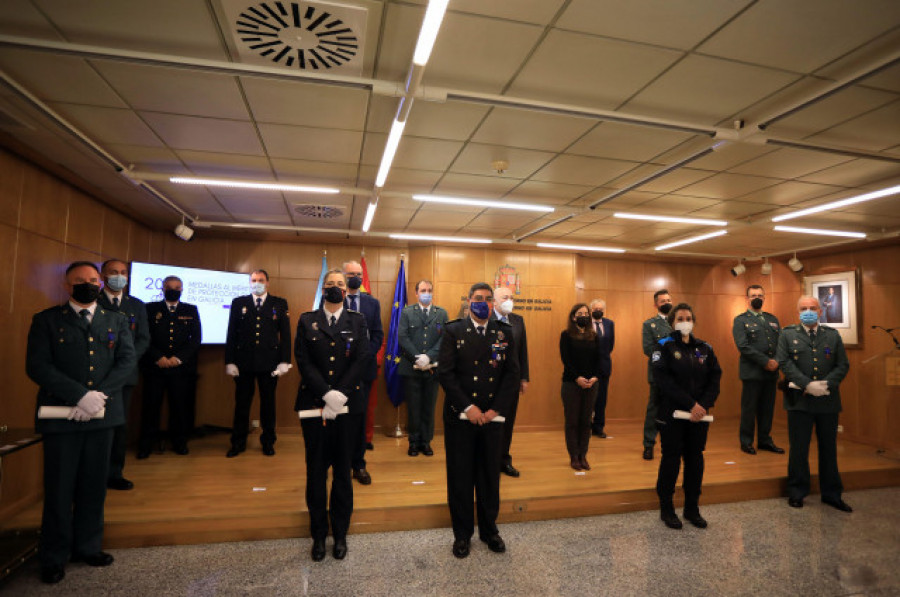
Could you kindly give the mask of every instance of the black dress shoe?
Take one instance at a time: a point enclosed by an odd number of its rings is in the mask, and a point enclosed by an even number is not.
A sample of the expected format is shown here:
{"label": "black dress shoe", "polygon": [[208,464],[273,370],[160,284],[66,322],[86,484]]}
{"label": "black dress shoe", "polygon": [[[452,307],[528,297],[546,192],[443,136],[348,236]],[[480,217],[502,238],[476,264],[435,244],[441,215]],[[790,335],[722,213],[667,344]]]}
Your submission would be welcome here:
{"label": "black dress shoe", "polygon": [[176,454],[181,455],[187,455],[189,454],[189,450],[186,444],[180,444],[173,447],[173,450]]}
{"label": "black dress shoe", "polygon": [[785,450],[779,447],[774,444],[761,444],[758,446],[758,450],[762,450],[772,452],[778,454],[784,454]]}
{"label": "black dress shoe", "polygon": [[365,445],[365,449],[369,451],[373,451],[374,450],[374,446],[372,442],[367,442]]}
{"label": "black dress shoe", "polygon": [[464,558],[469,555],[470,545],[470,541],[466,539],[455,539],[452,550],[453,555],[458,558]]}
{"label": "black dress shoe", "polygon": [[699,510],[694,512],[683,512],[683,517],[694,526],[698,528],[703,529],[707,528],[708,524],[706,520],[700,515]]}
{"label": "black dress shoe", "polygon": [[501,472],[511,477],[517,478],[520,477],[520,472],[510,463],[506,463],[501,468]]}
{"label": "black dress shoe", "polygon": [[582,470],[587,471],[591,470],[591,467],[586,459],[586,456],[581,456],[580,458],[580,462]]}
{"label": "black dress shoe", "polygon": [[313,544],[311,550],[311,559],[316,562],[321,561],[325,558],[326,552],[326,547],[324,539],[314,539]]}
{"label": "black dress shoe", "polygon": [[120,490],[124,491],[133,489],[134,485],[131,481],[124,478],[112,478],[107,480],[107,488],[115,490]]}
{"label": "black dress shoe", "polygon": [[267,456],[273,456],[275,455],[275,451],[273,446],[271,445],[263,445],[262,450],[263,454]]}
{"label": "black dress shoe", "polygon": [[841,511],[849,513],[853,511],[851,506],[839,498],[836,500],[822,498],[821,502],[825,504],[837,509]]}
{"label": "black dress shoe", "polygon": [[790,507],[795,508],[802,508],[804,504],[803,499],[804,498],[794,498],[790,497],[792,498],[788,498],[788,503]]}
{"label": "black dress shoe", "polygon": [[63,566],[48,566],[46,567],[42,567],[41,572],[41,582],[48,584],[58,584],[65,576],[65,571]]}
{"label": "black dress shoe", "polygon": [[369,485],[372,483],[372,479],[369,473],[364,469],[354,469],[352,475],[353,478],[357,480],[360,484],[365,485]]}
{"label": "black dress shoe", "polygon": [[334,558],[340,560],[344,559],[346,556],[348,551],[346,541],[345,539],[335,539],[332,553]]}
{"label": "black dress shoe", "polygon": [[682,529],[683,525],[682,521],[677,516],[674,511],[661,511],[660,517],[667,527],[673,529]]}
{"label": "black dress shoe", "polygon": [[413,457],[417,456],[420,454],[419,453],[417,445],[411,444],[410,443],[408,450],[408,456]]}
{"label": "black dress shoe", "polygon": [[486,539],[482,539],[483,542],[485,542],[490,550],[496,553],[504,553],[506,549],[505,543],[499,534],[494,534]]}
{"label": "black dress shoe", "polygon": [[136,454],[136,458],[140,460],[147,459],[150,455],[151,451],[148,449],[139,449]]}
{"label": "black dress shoe", "polygon": [[600,438],[607,438],[607,434],[602,430],[598,430],[594,429],[593,431],[592,429],[592,436],[594,436]]}
{"label": "black dress shoe", "polygon": [[105,567],[110,565],[114,562],[114,558],[111,554],[101,551],[96,553],[87,555],[73,555],[71,559],[72,562],[83,562],[88,565],[94,567]]}
{"label": "black dress shoe", "polygon": [[429,443],[425,443],[421,445],[420,449],[422,453],[426,456],[430,457],[434,455],[434,452]]}
{"label": "black dress shoe", "polygon": [[741,451],[751,455],[756,455],[757,453],[756,449],[751,445],[747,444],[742,444],[741,447]]}
{"label": "black dress shoe", "polygon": [[226,454],[227,459],[228,458],[233,458],[237,456],[244,451],[244,448],[240,448],[232,446],[228,451]]}
{"label": "black dress shoe", "polygon": [[642,456],[644,460],[653,460],[653,448],[651,447],[647,447],[645,448],[644,448]]}

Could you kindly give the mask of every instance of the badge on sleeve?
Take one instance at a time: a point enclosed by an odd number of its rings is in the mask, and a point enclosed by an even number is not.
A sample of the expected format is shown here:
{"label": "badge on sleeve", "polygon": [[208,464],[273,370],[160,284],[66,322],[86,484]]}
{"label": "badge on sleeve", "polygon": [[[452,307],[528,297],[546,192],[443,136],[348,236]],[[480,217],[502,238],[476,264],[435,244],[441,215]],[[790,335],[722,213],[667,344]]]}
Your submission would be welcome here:
{"label": "badge on sleeve", "polygon": [[656,351],[652,354],[651,358],[651,362],[656,362],[660,360],[661,358],[661,353],[660,351]]}
{"label": "badge on sleeve", "polygon": [[677,351],[672,352],[675,359],[681,359],[682,355],[680,352],[680,351],[675,350]]}

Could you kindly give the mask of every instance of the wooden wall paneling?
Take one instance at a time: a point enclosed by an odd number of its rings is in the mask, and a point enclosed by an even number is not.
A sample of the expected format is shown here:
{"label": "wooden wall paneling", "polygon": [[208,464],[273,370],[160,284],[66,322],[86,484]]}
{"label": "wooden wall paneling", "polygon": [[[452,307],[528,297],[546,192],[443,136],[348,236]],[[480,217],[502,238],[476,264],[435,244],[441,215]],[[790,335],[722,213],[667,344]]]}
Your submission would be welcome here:
{"label": "wooden wall paneling", "polygon": [[11,313],[13,306],[14,295],[15,289],[15,278],[14,273],[16,265],[16,259],[18,231],[16,227],[0,223],[0,255],[6,256],[7,262],[12,262],[12,272],[8,270],[7,275],[0,277],[0,313]]}
{"label": "wooden wall paneling", "polygon": [[643,354],[641,334],[642,322],[653,314],[650,301],[645,299],[645,293],[634,290],[620,290],[612,288],[601,293],[607,302],[607,316],[615,322],[615,345],[612,355],[612,371],[608,393],[607,419],[636,419],[643,417],[646,407],[648,392],[646,377],[647,357]]}
{"label": "wooden wall paneling", "polygon": [[69,199],[74,192],[73,188],[33,166],[28,165],[23,171],[23,181],[19,222],[21,228],[40,235],[62,241],[65,237],[67,214]]}
{"label": "wooden wall paneling", "polygon": [[[675,274],[673,278],[676,287],[669,289],[674,292],[686,292],[698,294],[705,294],[713,292],[712,271],[712,266],[706,263],[702,264],[678,263],[675,269]],[[654,292],[658,289],[653,289]]]}
{"label": "wooden wall paneling", "polygon": [[435,278],[442,283],[452,282],[463,283],[467,288],[476,282],[485,281],[485,261],[484,250],[479,248],[448,246],[438,246],[435,253]]}
{"label": "wooden wall paneling", "polygon": [[227,244],[227,256],[224,269],[228,271],[248,273],[248,294],[249,292],[249,274],[256,269],[266,270],[271,280],[280,277],[280,258],[279,243],[261,243],[256,241],[238,240],[229,240]]}
{"label": "wooden wall paneling", "polygon": [[[407,292],[410,302],[414,302],[413,297],[416,283],[420,280],[425,279],[431,280],[433,284],[438,283],[435,279],[435,251],[433,247],[410,247],[407,253]],[[385,279],[396,280],[397,268],[399,264],[399,259],[391,260],[393,267],[393,273],[389,269]],[[392,253],[385,250],[382,254],[382,261],[389,261]],[[436,292],[433,298],[436,304],[440,304]]]}
{"label": "wooden wall paneling", "polygon": [[[195,415],[196,426],[211,425],[230,428],[232,424],[234,404],[234,386],[233,379],[224,373],[224,345],[206,345],[201,347],[198,356],[198,376]],[[253,412],[258,412],[258,395],[254,399]],[[167,419],[163,418],[161,426],[166,427]],[[251,417],[258,418],[258,414]]]}
{"label": "wooden wall paneling", "polygon": [[890,284],[900,284],[900,240],[896,245],[877,248],[866,251],[857,251],[851,254],[853,261],[852,265],[859,268],[861,273],[861,282],[864,289],[869,287]]}
{"label": "wooden wall paneling", "polygon": [[682,282],[678,274],[680,269],[676,262],[663,262],[645,261],[643,264],[643,290],[653,293],[662,288],[667,288],[672,293],[679,294],[686,291],[691,291]]}
{"label": "wooden wall paneling", "polygon": [[104,221],[106,215],[115,212],[80,192],[73,190],[70,194],[69,201],[65,243],[78,247],[95,254],[101,254],[101,250],[105,228]]}
{"label": "wooden wall paneling", "polygon": [[65,270],[67,266],[65,245],[59,241],[50,239],[20,228],[18,236],[13,296],[13,308],[18,311],[36,311],[63,302],[66,296],[63,286]]}
{"label": "wooden wall paneling", "polygon": [[644,262],[640,261],[620,260],[610,260],[607,267],[608,277],[607,288],[619,290],[641,291],[645,290],[644,276],[643,272],[644,266]]}
{"label": "wooden wall paneling", "polygon": [[118,212],[107,209],[102,220],[103,224],[101,238],[100,253],[104,261],[108,259],[120,259],[127,263],[129,258],[130,235],[132,224],[131,220]]}
{"label": "wooden wall paneling", "polygon": [[0,149],[0,223],[7,224],[17,228],[19,221],[19,217],[21,198],[23,190],[25,163],[8,153]]}
{"label": "wooden wall paneling", "polygon": [[[312,279],[314,286],[318,279],[320,273],[324,246],[316,244],[290,243],[285,242],[276,244],[279,262],[279,277],[283,278],[306,279]],[[332,261],[330,253],[327,257],[330,266]]]}
{"label": "wooden wall paneling", "polygon": [[127,252],[125,258],[129,262],[133,261],[150,262],[150,247],[152,235],[150,230],[134,221],[130,221],[128,232],[128,243]]}
{"label": "wooden wall paneling", "polygon": [[184,241],[172,234],[168,234],[163,237],[164,246],[162,263],[186,267],[220,270],[226,270],[228,249],[228,241],[216,238],[211,239],[197,238],[189,242]]}
{"label": "wooden wall paneling", "polygon": [[[575,256],[571,254],[556,252],[545,253],[534,251],[531,254],[531,265],[528,278],[524,279],[526,284],[532,284],[554,286],[559,286],[562,280],[574,289],[575,265]],[[574,301],[574,292],[570,298]],[[494,271],[490,271],[491,277]]]}

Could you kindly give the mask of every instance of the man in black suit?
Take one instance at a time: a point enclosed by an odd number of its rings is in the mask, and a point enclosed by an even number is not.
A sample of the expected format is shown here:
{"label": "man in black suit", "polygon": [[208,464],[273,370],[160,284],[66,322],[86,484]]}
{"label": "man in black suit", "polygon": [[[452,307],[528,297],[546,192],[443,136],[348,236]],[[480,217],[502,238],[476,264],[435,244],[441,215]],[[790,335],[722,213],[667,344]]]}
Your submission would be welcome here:
{"label": "man in black suit", "polygon": [[512,290],[508,287],[498,287],[493,290],[493,298],[494,316],[501,321],[511,325],[515,348],[513,355],[517,360],[519,368],[519,388],[510,405],[503,424],[504,431],[503,435],[501,472],[512,477],[519,477],[521,472],[512,465],[510,450],[519,397],[519,393],[525,394],[529,383],[529,372],[526,330],[524,320],[520,315],[513,313],[514,304]]}
{"label": "man in black suit", "polygon": [[151,448],[159,442],[159,430],[161,407],[164,394],[168,394],[169,419],[168,434],[173,450],[180,455],[188,454],[187,441],[191,416],[189,409],[197,368],[197,354],[201,341],[201,323],[197,307],[180,301],[183,285],[181,279],[175,276],[167,276],[163,282],[164,301],[146,303],[150,332],[150,345],[144,357],[144,388],[141,427],[137,458],[142,459],[149,457]]}
{"label": "man in black suit", "polygon": [[[350,471],[351,452],[355,444],[356,423],[354,419],[366,407],[362,381],[369,357],[368,335],[363,314],[344,308],[345,278],[341,270],[333,270],[326,275],[323,286],[323,303],[320,309],[304,313],[299,317],[295,347],[295,353],[301,378],[295,406],[296,411],[322,409],[321,417],[301,418],[306,460],[306,501],[310,519],[310,530],[313,541],[311,556],[314,561],[321,561],[325,556],[325,543],[330,523],[334,539],[333,556],[342,560],[347,554],[346,538],[353,508],[353,490]],[[330,502],[327,493],[328,467],[333,469]],[[346,405],[349,414],[339,414]]]}
{"label": "man in black suit", "polygon": [[491,317],[492,287],[485,283],[477,283],[471,287],[468,296],[469,317],[452,321],[445,326],[438,361],[439,380],[445,392],[444,419],[448,501],[455,540],[452,551],[457,558],[468,557],[474,526],[472,502],[475,491],[479,536],[493,552],[501,553],[506,549],[496,525],[500,501],[499,490],[503,424],[493,420],[498,416],[506,416],[519,390],[518,358],[513,358],[516,348],[511,326]]}
{"label": "man in black suit", "polygon": [[274,445],[276,438],[276,404],[275,395],[278,377],[286,374],[291,367],[291,343],[288,304],[286,300],[268,293],[269,278],[266,271],[259,269],[250,274],[251,295],[237,297],[231,303],[225,350],[226,374],[232,376],[235,382],[235,406],[231,444],[226,456],[231,459],[246,450],[250,411],[254,393],[254,384],[258,384],[260,395],[260,415],[262,430],[260,441],[263,453],[269,457],[275,454]]}
{"label": "man in black suit", "polygon": [[104,287],[98,298],[98,304],[106,310],[119,313],[125,317],[131,334],[135,352],[135,365],[122,391],[122,400],[125,422],[114,430],[107,487],[116,490],[130,490],[134,486],[131,481],[123,477],[123,470],[126,458],[128,421],[131,397],[134,387],[138,384],[139,371],[138,362],[148,348],[150,338],[145,304],[141,300],[126,294],[124,290],[128,283],[128,267],[122,260],[112,259],[102,263],[101,272],[104,283]]}
{"label": "man in black suit", "polygon": [[[70,298],[66,303],[45,310],[35,315],[28,335],[26,373],[39,387],[36,403],[36,432],[43,434],[44,502],[39,551],[42,581],[49,584],[59,583],[65,577],[65,565],[70,561],[81,561],[91,566],[107,566],[113,563],[113,556],[100,550],[102,545],[106,487],[114,429],[125,422],[120,391],[133,371],[136,362],[131,335],[125,318],[98,305],[97,301],[100,291],[100,272],[92,262],[73,262],[66,270],[64,285]],[[40,407],[69,407],[68,418],[40,418]]]}
{"label": "man in black suit", "polygon": [[370,389],[377,376],[378,367],[376,358],[382,344],[384,336],[381,319],[381,309],[379,301],[370,294],[359,292],[362,285],[362,267],[357,261],[347,261],[342,266],[347,285],[346,289],[345,308],[361,312],[365,317],[368,333],[369,348],[366,367],[363,377],[363,392],[366,400],[360,412],[350,417],[354,426],[354,446],[351,457],[352,477],[364,486],[372,483],[371,474],[367,471],[365,458],[366,446],[365,423]]}
{"label": "man in black suit", "polygon": [[601,438],[606,438],[607,436],[604,430],[606,421],[605,414],[609,382],[611,374],[611,354],[614,348],[615,340],[614,322],[605,317],[606,305],[604,299],[595,299],[590,302],[591,315],[600,349],[600,374],[597,384],[598,389],[592,424],[592,434]]}

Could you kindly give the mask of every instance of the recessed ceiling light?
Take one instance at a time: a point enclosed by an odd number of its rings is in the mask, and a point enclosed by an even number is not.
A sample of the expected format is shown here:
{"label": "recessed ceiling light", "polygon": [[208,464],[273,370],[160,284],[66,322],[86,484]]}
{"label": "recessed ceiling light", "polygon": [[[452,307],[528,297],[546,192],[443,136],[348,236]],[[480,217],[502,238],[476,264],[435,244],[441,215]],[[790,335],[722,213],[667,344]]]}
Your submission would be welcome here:
{"label": "recessed ceiling light", "polygon": [[727,229],[714,232],[689,238],[655,247],[657,251],[671,248],[705,240],[723,235],[727,233]]}
{"label": "recessed ceiling light", "polygon": [[780,226],[776,225],[773,229],[777,231],[801,233],[805,234],[822,235],[855,238],[866,238],[867,234],[858,232],[820,229],[786,226]]}
{"label": "recessed ceiling light", "polygon": [[579,251],[592,251],[618,253],[625,253],[626,249],[617,248],[573,245],[549,243],[536,243],[538,247]]}
{"label": "recessed ceiling light", "polygon": [[398,233],[394,234],[389,234],[390,238],[402,240],[415,240],[426,241],[449,242],[475,243],[480,244],[489,244],[493,242],[489,239],[486,239],[465,237],[443,236],[418,235],[410,234],[403,234]]}
{"label": "recessed ceiling light", "polygon": [[424,17],[414,53],[413,61],[415,65],[424,66],[427,62],[431,53],[443,20],[449,0],[430,0]]}
{"label": "recessed ceiling light", "polygon": [[341,191],[337,188],[279,183],[273,183],[228,179],[217,179],[197,177],[170,177],[169,182],[180,184],[187,184],[207,186],[215,186],[261,190],[314,193],[331,194],[337,194]]}
{"label": "recessed ceiling light", "polygon": [[548,206],[511,202],[499,200],[486,200],[473,198],[441,196],[422,194],[415,194],[413,199],[418,201],[436,203],[459,205],[473,206],[502,209],[543,212],[553,212],[555,208]]}
{"label": "recessed ceiling light", "polygon": [[815,213],[836,209],[854,204],[873,200],[899,193],[900,193],[900,185],[899,185],[828,203],[771,218],[773,222],[777,222],[796,218]]}
{"label": "recessed ceiling light", "polygon": [[696,218],[675,217],[667,216],[651,215],[617,212],[612,215],[618,218],[643,220],[661,222],[678,223],[704,225],[717,226],[727,226],[727,221]]}

